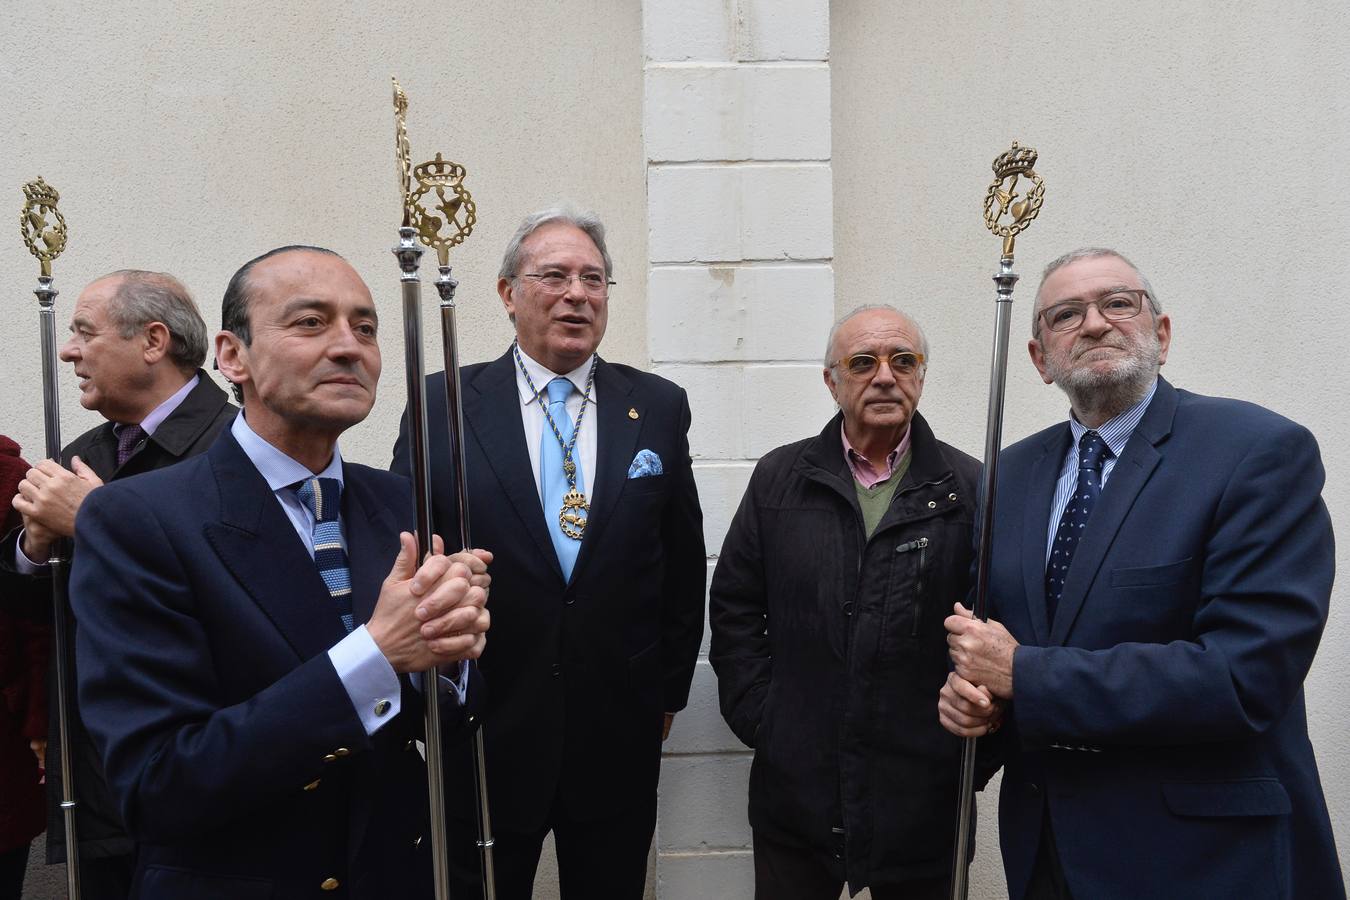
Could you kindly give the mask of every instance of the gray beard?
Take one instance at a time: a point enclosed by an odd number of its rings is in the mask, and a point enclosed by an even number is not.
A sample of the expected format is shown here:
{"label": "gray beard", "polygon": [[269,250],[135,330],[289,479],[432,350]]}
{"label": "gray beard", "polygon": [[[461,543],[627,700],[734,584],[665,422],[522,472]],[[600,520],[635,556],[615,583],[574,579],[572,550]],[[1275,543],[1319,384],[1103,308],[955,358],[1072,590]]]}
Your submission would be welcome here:
{"label": "gray beard", "polygon": [[1159,370],[1160,345],[1155,336],[1132,349],[1136,352],[1106,372],[1095,372],[1084,369],[1062,369],[1057,365],[1049,365],[1048,370],[1055,384],[1066,393],[1079,420],[1085,423],[1101,424],[1119,415],[1143,399]]}

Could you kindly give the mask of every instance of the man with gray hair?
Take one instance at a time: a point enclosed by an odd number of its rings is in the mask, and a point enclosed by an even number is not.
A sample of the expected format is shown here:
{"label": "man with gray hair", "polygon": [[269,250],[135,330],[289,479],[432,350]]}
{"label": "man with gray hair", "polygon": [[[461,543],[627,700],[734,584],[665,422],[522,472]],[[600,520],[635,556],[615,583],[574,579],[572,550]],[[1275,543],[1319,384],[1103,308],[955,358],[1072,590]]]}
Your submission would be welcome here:
{"label": "man with gray hair", "polygon": [[[60,359],[72,365],[79,384],[81,405],[102,415],[107,421],[76,438],[63,450],[61,463],[46,459],[28,472],[13,503],[24,523],[0,544],[0,567],[34,577],[46,577],[46,562],[52,541],[73,536],[76,515],[87,494],[105,482],[167,466],[206,450],[236,414],[224,393],[201,368],[207,352],[206,325],[185,286],[167,273],[120,269],[94,281],[80,294],[73,311],[69,338],[60,350]],[[90,900],[128,896],[135,853],[107,789],[98,755],[84,728],[73,691],[68,699],[72,729],[72,749],[83,898]],[[47,761],[48,862],[59,863],[66,859],[61,797],[59,748],[53,740]],[[68,666],[74,684],[74,621],[72,617]],[[52,688],[49,735],[56,734],[56,693]]]}
{"label": "man with gray hair", "polygon": [[952,596],[964,596],[969,584],[979,463],[937,438],[917,408],[929,362],[927,340],[913,318],[889,306],[866,306],[847,314],[829,334],[823,379],[840,410],[818,435],[774,450],[760,459],[724,542],[710,591],[711,662],[718,676],[721,711],[734,733],[756,752],[750,779],[749,815],[754,837],[755,895],[760,900],[837,900],[844,884],[855,894],[867,885],[876,900],[947,897],[956,809],[959,742],[943,731],[933,715],[932,697],[948,673],[942,620]]}
{"label": "man with gray hair", "polygon": [[938,694],[942,724],[958,736],[982,736],[998,726],[1007,758],[1000,790],[1000,838],[1010,898],[1344,898],[1345,889],[1307,726],[1303,686],[1327,618],[1335,561],[1331,521],[1320,494],[1325,478],[1316,441],[1306,428],[1253,404],[1177,390],[1158,374],[1168,355],[1172,324],[1141,272],[1117,251],[1093,248],[1069,253],[1048,265],[1037,294],[1029,354],[1044,382],[1059,386],[1070,398],[1071,417],[1002,451],[990,570],[990,620],[981,623],[959,602],[946,622],[954,671]]}
{"label": "man with gray hair", "polygon": [[[496,286],[517,338],[497,361],[462,368],[469,513],[474,544],[493,548],[493,640],[480,660],[488,699],[484,723],[498,896],[504,900],[529,900],[544,837],[553,831],[564,900],[641,898],[655,819],[661,744],[675,714],[685,706],[702,633],[706,555],[687,439],[691,413],[684,390],[662,378],[603,360],[595,353],[605,332],[613,269],[602,225],[593,214],[551,209],[526,217],[507,246]],[[435,528],[450,545],[459,538],[446,429],[431,428]],[[472,807],[457,801],[450,809],[455,896],[474,896],[479,890]],[[473,790],[468,747],[448,762],[449,797],[466,798]],[[446,422],[445,380],[440,372],[427,379],[431,422]],[[409,471],[406,416],[391,468]]]}

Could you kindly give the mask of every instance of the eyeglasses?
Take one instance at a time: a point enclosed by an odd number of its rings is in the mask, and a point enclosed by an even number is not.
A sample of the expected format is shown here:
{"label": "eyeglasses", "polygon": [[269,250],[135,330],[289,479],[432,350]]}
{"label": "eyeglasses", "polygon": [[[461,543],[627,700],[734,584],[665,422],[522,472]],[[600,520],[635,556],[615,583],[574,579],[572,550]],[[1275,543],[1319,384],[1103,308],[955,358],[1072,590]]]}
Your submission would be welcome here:
{"label": "eyeglasses", "polygon": [[589,297],[599,298],[607,295],[609,287],[617,283],[598,273],[586,273],[570,275],[554,271],[541,273],[521,273],[517,276],[532,279],[541,292],[551,295],[560,295],[566,292],[573,278],[577,280],[583,292]]}
{"label": "eyeglasses", "polygon": [[[873,354],[857,353],[828,364],[829,369],[840,365],[850,377],[861,378],[871,378],[878,368],[879,358]],[[896,376],[912,376],[922,368],[925,362],[925,354],[909,351],[901,351],[886,357],[891,370]]]}
{"label": "eyeglasses", "polygon": [[1140,289],[1114,291],[1094,301],[1068,300],[1049,307],[1041,312],[1041,317],[1048,329],[1055,332],[1071,331],[1078,328],[1085,321],[1088,307],[1095,307],[1106,320],[1117,321],[1129,319],[1138,315],[1142,308],[1144,299],[1148,296],[1147,291]]}

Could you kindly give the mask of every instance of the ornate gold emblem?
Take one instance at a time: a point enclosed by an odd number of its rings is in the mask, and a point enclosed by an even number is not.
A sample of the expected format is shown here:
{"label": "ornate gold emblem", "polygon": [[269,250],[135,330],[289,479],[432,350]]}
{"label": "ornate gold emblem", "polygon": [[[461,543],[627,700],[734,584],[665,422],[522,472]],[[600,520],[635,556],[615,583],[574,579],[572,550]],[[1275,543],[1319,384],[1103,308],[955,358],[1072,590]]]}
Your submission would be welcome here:
{"label": "ornate gold emblem", "polygon": [[404,224],[414,227],[422,244],[437,251],[439,266],[448,266],[450,249],[464,241],[471,233],[476,222],[476,207],[470,193],[462,184],[466,171],[462,165],[444,159],[440,152],[435,159],[412,167],[410,145],[406,129],[407,97],[395,78],[393,82],[396,119],[396,145],[400,186],[404,200]]}
{"label": "ornate gold emblem", "polygon": [[[984,204],[985,222],[990,231],[1004,239],[1004,255],[1011,258],[1015,236],[1028,227],[1040,211],[1044,198],[1044,182],[1033,170],[1037,157],[1037,150],[1013,142],[1010,150],[998,155],[992,166],[996,178],[988,190]],[[1021,194],[1017,190],[1019,179],[1025,178],[1024,190]]]}
{"label": "ornate gold emblem", "polygon": [[36,180],[23,185],[23,190],[26,200],[20,217],[23,240],[30,253],[40,261],[42,276],[51,276],[51,263],[63,252],[67,237],[67,225],[57,206],[60,198],[58,191],[39,176]]}
{"label": "ornate gold emblem", "polygon": [[565,535],[576,540],[582,539],[587,522],[585,515],[589,510],[590,506],[584,494],[574,489],[565,494],[559,517],[560,527]]}

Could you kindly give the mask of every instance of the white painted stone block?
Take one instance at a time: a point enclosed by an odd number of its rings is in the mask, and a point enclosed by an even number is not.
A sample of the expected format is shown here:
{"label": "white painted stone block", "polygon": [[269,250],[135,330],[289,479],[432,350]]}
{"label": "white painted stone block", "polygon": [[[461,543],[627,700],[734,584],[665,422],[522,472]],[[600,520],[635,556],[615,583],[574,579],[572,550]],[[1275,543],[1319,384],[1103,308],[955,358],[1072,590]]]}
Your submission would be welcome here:
{"label": "white painted stone block", "polygon": [[829,52],[829,0],[736,0],[739,11],[737,35],[737,53],[740,60],[827,60]]}
{"label": "white painted stone block", "polygon": [[735,49],[737,25],[737,10],[726,0],[646,0],[643,4],[643,33],[645,56],[652,61],[709,60],[731,60]]}
{"label": "white painted stone block", "polygon": [[827,160],[830,152],[829,108],[829,69],[823,64],[768,67],[722,66],[648,66],[644,118],[646,154],[651,161]]}
{"label": "white painted stone block", "polygon": [[823,365],[804,365],[750,366],[744,371],[744,407],[746,450],[748,456],[758,458],[776,447],[818,434],[835,411],[834,403],[822,377]]}
{"label": "white painted stone block", "polygon": [[742,411],[742,372],[739,366],[660,365],[652,367],[653,372],[680,385],[688,394],[692,417],[689,435],[691,457],[695,459],[738,459],[743,457],[745,442]]}
{"label": "white painted stone block", "polygon": [[648,283],[649,347],[653,361],[786,360],[813,360],[821,356],[833,315],[833,274],[830,266],[815,264],[784,266],[695,266],[657,267],[650,271]]}
{"label": "white painted stone block", "polygon": [[662,747],[664,753],[682,754],[743,751],[747,749],[726,725],[721,715],[718,700],[716,675],[708,661],[700,660],[696,665],[688,705],[677,717],[669,737]]}
{"label": "white painted stone block", "polygon": [[754,895],[753,855],[750,850],[687,853],[663,853],[658,856],[656,867],[656,889],[661,900],[746,900]]}
{"label": "white painted stone block", "polygon": [[703,513],[705,538],[708,553],[712,556],[718,555],[731,520],[741,500],[753,469],[753,463],[745,462],[696,463],[693,468]]}
{"label": "white painted stone block", "polygon": [[728,166],[652,166],[648,173],[649,252],[652,263],[716,262],[748,260],[817,260],[832,257],[832,193],[830,165],[822,163]]}
{"label": "white painted stone block", "polygon": [[670,756],[662,758],[659,793],[658,822],[662,850],[741,849],[750,847],[751,833],[747,817],[748,779],[752,755],[747,752],[727,755]]}
{"label": "white painted stone block", "polygon": [[710,644],[710,628],[708,616],[707,589],[710,585],[715,570],[716,560],[709,559],[707,563],[707,575],[705,585],[704,620],[704,626],[703,635],[700,647],[700,659],[706,660],[709,652]]}

